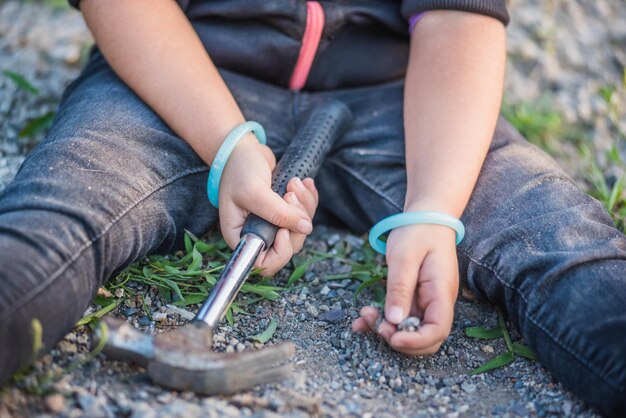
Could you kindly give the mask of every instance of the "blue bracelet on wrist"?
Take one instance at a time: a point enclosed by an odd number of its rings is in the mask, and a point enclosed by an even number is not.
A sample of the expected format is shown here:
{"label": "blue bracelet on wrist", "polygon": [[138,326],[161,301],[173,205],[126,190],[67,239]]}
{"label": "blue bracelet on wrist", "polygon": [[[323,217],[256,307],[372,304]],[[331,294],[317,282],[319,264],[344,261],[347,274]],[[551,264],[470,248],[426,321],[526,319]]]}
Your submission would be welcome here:
{"label": "blue bracelet on wrist", "polygon": [[232,151],[241,139],[250,132],[254,133],[259,143],[266,144],[267,139],[264,129],[259,123],[253,121],[249,121],[239,125],[232,130],[221,145],[217,153],[211,166],[207,183],[207,194],[210,202],[216,209],[218,206],[219,186],[223,170]]}
{"label": "blue bracelet on wrist", "polygon": [[409,212],[392,215],[380,221],[370,230],[369,237],[369,243],[374,250],[382,254],[386,254],[386,244],[379,237],[395,228],[415,224],[436,224],[451,227],[456,233],[456,244],[458,245],[462,240],[465,233],[465,229],[463,223],[454,217],[440,212],[424,211],[418,211],[416,212]]}

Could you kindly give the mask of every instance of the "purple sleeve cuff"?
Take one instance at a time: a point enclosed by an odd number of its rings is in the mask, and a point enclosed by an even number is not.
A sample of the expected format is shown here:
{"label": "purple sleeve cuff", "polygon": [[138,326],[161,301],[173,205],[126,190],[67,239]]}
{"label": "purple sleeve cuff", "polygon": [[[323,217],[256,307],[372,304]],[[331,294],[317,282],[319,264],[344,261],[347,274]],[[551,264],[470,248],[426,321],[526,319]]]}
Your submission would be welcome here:
{"label": "purple sleeve cuff", "polygon": [[409,33],[411,34],[413,31],[415,26],[427,12],[420,12],[422,13],[417,13],[412,15],[409,19]]}

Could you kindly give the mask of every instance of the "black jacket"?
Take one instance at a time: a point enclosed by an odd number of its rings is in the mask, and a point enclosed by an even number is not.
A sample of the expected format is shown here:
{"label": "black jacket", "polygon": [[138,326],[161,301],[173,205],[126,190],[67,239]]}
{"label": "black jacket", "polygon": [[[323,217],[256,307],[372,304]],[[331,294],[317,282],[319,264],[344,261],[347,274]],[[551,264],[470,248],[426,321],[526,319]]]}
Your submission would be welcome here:
{"label": "black jacket", "polygon": [[[325,0],[320,2],[324,10],[325,22],[321,40],[305,88],[309,90],[316,90],[373,84],[402,77],[405,73],[409,48],[408,19],[414,14],[431,10],[458,10],[478,13],[496,18],[504,24],[509,23],[505,0]],[[177,0],[189,18],[217,66],[286,87],[298,57],[306,21],[307,8],[305,0]],[[77,8],[80,0],[68,0]]]}

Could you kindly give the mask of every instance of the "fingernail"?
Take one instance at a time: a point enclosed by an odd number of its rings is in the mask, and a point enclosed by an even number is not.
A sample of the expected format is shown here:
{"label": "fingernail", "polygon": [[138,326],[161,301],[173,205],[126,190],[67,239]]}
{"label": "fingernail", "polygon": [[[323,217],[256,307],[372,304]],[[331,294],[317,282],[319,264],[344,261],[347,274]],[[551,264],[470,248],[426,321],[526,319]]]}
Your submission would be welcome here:
{"label": "fingernail", "polygon": [[301,219],[297,224],[297,230],[301,233],[305,234],[309,234],[312,230],[312,226],[311,222],[303,219]]}
{"label": "fingernail", "polygon": [[398,324],[399,323],[404,319],[404,313],[402,308],[398,306],[393,306],[387,310],[386,319],[390,322],[394,324]]}
{"label": "fingernail", "polygon": [[296,182],[296,186],[299,190],[304,191],[306,189],[301,179],[297,177],[296,176],[295,184]]}

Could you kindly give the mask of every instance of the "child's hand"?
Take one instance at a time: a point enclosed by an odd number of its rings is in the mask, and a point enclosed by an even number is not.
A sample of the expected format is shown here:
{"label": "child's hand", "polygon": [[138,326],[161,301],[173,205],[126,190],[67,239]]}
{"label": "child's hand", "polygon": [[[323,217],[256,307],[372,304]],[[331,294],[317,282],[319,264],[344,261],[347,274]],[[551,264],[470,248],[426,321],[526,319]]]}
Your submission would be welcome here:
{"label": "child's hand", "polygon": [[220,184],[219,205],[219,213],[221,230],[225,240],[230,247],[234,248],[240,240],[240,232],[247,216],[251,212],[280,227],[273,245],[269,251],[262,252],[255,266],[263,269],[262,275],[271,276],[279,270],[302,248],[305,238],[312,230],[312,221],[318,202],[318,194],[312,179],[301,180],[294,178],[288,183],[286,195],[282,198],[271,189],[271,175],[276,163],[275,156],[269,147],[258,143],[255,139],[249,136],[241,141],[232,152],[224,170]]}
{"label": "child's hand", "polygon": [[[385,306],[385,320],[377,325],[378,309],[371,307],[362,308],[360,317],[353,322],[352,327],[355,331],[373,331],[384,337],[392,348],[403,353],[413,355],[425,355],[435,353],[449,334],[453,320],[454,306],[458,290],[458,267],[455,244],[455,232],[448,227],[437,225],[413,225],[396,229],[390,233],[387,243],[387,258],[389,270]],[[396,331],[396,325],[408,316],[416,316],[422,319],[421,327],[417,332]]]}

